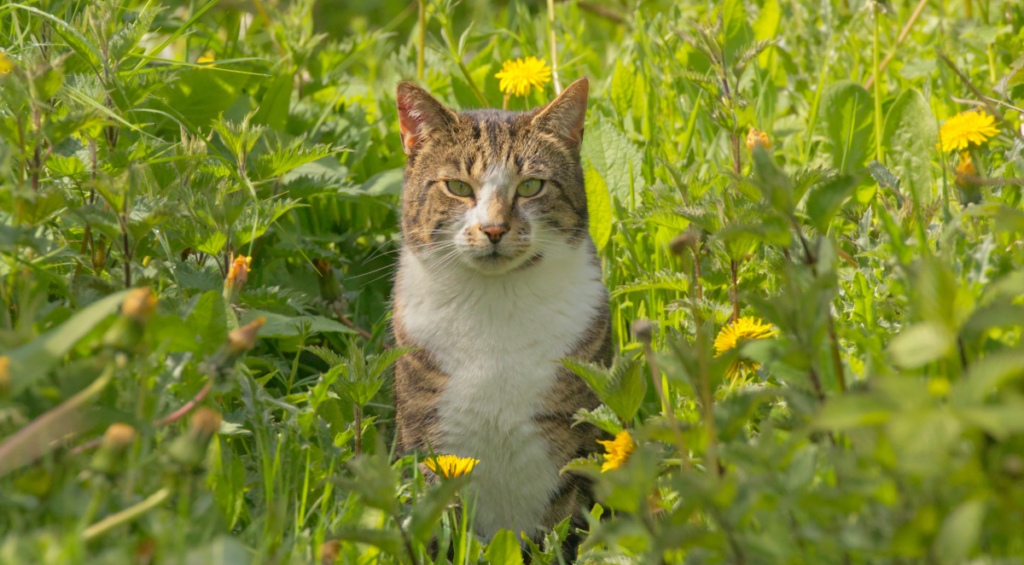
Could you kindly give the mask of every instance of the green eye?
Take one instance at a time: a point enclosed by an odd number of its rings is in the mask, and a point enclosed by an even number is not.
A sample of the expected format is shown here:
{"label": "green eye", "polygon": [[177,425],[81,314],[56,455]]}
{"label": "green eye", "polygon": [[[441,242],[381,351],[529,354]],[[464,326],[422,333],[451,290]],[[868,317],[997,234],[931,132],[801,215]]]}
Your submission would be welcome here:
{"label": "green eye", "polygon": [[517,188],[517,195],[523,197],[531,197],[537,195],[541,190],[543,186],[543,181],[536,179],[531,179],[521,183]]}
{"label": "green eye", "polygon": [[467,183],[456,180],[450,180],[446,183],[449,191],[454,195],[460,197],[467,197],[472,195],[473,193],[472,187]]}

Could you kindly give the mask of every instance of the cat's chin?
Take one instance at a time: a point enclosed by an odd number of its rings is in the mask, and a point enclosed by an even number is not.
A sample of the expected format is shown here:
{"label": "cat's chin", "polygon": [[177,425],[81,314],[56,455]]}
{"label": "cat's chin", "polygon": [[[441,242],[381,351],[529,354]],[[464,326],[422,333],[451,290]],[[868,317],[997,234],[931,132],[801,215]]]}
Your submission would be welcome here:
{"label": "cat's chin", "polygon": [[542,260],[543,255],[539,253],[534,254],[524,253],[517,256],[509,256],[501,254],[479,255],[467,258],[465,262],[468,267],[482,274],[494,276],[501,275],[525,269],[530,267]]}

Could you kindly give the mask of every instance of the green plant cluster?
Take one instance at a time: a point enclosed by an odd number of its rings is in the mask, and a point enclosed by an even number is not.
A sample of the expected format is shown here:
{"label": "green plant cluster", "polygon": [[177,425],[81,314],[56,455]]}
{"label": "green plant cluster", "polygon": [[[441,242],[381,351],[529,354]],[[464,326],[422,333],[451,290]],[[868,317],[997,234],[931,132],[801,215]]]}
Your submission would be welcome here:
{"label": "green plant cluster", "polygon": [[[805,0],[486,2],[455,1],[225,0],[31,0],[0,6],[0,564],[254,563],[564,564],[563,541],[580,535],[578,563],[1005,564],[1024,562],[1024,208],[1024,4],[1011,0]],[[467,526],[474,504],[463,487],[472,476],[427,482],[420,464],[429,453],[395,456],[388,369],[401,354],[388,337],[389,288],[400,243],[398,206],[404,161],[393,98],[398,80],[416,80],[453,108],[533,108],[582,75],[593,81],[582,154],[591,226],[611,294],[617,361],[612,369],[562,359],[598,393],[602,407],[575,416],[619,436],[615,455],[574,461],[566,469],[592,477],[598,499],[580,533],[564,522],[540,542],[521,545],[513,531],[482,540]],[[524,97],[505,97],[495,76],[505,62],[533,55],[552,67],[552,81]],[[943,150],[944,124],[963,112],[986,113],[995,129],[961,151]],[[745,340],[743,322],[771,329]]]}

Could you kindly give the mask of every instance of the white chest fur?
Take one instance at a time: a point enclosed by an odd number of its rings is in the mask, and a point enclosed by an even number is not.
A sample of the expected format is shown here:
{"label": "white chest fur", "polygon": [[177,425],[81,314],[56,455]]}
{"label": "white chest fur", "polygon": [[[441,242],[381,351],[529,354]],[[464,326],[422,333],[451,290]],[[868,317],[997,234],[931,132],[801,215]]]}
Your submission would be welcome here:
{"label": "white chest fur", "polygon": [[398,282],[403,307],[402,325],[410,337],[430,352],[449,379],[438,406],[439,425],[444,445],[433,445],[435,451],[480,459],[472,477],[477,498],[476,521],[477,531],[488,538],[501,529],[532,534],[542,519],[549,499],[558,485],[558,465],[550,458],[548,447],[533,419],[554,381],[558,360],[570,353],[592,321],[606,296],[600,270],[584,246],[551,253],[530,269],[498,276],[486,276],[458,267],[432,268],[410,252],[403,253]]}

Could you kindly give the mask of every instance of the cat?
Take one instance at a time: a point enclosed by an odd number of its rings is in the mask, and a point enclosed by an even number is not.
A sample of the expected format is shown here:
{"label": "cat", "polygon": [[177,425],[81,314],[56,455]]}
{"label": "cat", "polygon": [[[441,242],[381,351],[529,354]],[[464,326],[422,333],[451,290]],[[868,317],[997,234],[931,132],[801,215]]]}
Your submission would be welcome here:
{"label": "cat", "polygon": [[612,352],[608,295],[596,251],[588,232],[587,202],[580,156],[589,85],[585,77],[573,83],[551,102],[526,113],[490,109],[453,112],[412,82],[401,82],[396,89],[402,146],[407,155],[402,200],[403,243],[395,285],[392,325],[396,345],[417,348],[399,359],[395,368],[396,430],[399,451],[458,455],[480,460],[472,472],[470,491],[476,498],[475,529],[487,540],[502,528],[537,539],[567,516],[580,522],[580,509],[592,504],[589,480],[573,473],[559,474],[566,462],[596,452],[605,434],[589,423],[571,426],[577,409],[595,409],[600,402],[584,381],[557,362],[568,355],[609,365]]}

